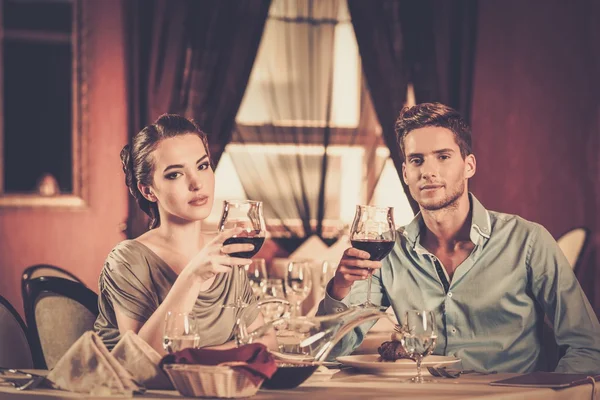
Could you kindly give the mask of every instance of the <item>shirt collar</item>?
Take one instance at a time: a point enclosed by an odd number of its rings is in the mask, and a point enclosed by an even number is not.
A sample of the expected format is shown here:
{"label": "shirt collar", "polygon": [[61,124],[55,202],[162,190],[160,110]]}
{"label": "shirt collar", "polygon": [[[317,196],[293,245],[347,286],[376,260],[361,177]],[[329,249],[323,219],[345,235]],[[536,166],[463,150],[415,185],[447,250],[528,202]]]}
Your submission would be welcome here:
{"label": "shirt collar", "polygon": [[[469,198],[471,207],[472,215],[470,234],[470,240],[477,245],[480,240],[486,240],[490,238],[491,232],[491,224],[489,212],[484,207],[472,193],[469,193]],[[401,234],[411,243],[414,248],[418,242],[421,232],[424,228],[424,222],[420,211],[409,224],[405,226]]]}

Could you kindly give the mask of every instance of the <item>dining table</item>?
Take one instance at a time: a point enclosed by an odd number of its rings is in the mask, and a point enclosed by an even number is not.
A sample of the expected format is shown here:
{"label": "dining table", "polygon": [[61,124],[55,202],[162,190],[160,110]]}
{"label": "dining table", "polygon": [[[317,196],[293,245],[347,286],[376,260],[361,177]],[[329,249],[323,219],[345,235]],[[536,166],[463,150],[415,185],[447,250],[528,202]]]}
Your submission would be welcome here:
{"label": "dining table", "polygon": [[[365,399],[399,399],[442,400],[475,399],[498,400],[502,399],[553,400],[570,400],[589,399],[600,398],[600,383],[594,385],[590,383],[559,389],[536,387],[491,386],[490,382],[520,375],[512,373],[500,373],[489,375],[466,374],[454,379],[448,378],[432,378],[434,382],[418,383],[410,383],[410,376],[368,374],[352,368],[330,369],[321,366],[310,378],[296,388],[283,390],[273,390],[261,389],[251,398],[258,400],[284,399],[289,400],[300,399],[304,400]],[[110,399],[118,396],[99,397],[47,388],[38,388],[20,391],[8,386],[0,386],[0,400],[21,400],[25,399],[40,400],[87,399]],[[173,399],[184,398],[175,390],[149,390],[142,394],[134,394],[133,399]],[[27,371],[45,375],[48,371],[34,370]]]}

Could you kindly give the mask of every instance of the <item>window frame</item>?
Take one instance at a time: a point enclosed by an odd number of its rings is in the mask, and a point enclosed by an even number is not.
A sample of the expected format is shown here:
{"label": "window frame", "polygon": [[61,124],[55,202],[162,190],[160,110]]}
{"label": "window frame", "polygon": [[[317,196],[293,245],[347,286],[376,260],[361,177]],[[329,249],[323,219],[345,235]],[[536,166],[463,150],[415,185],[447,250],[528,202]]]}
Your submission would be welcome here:
{"label": "window frame", "polygon": [[[4,102],[4,66],[3,61],[6,32],[0,20],[0,208],[42,207],[80,209],[87,208],[89,197],[89,191],[87,182],[88,114],[87,53],[88,32],[87,31],[85,3],[81,0],[52,0],[57,3],[67,2],[72,4],[73,12],[71,38],[72,58],[71,62],[72,74],[71,92],[72,96],[71,148],[72,164],[72,192],[50,196],[45,196],[38,193],[17,193],[4,191]],[[23,37],[28,36],[32,38],[39,37],[40,33],[31,31],[19,31],[19,36]],[[59,38],[63,35],[46,35],[45,40],[53,40],[52,37]],[[0,0],[0,9],[3,9],[4,1]]]}

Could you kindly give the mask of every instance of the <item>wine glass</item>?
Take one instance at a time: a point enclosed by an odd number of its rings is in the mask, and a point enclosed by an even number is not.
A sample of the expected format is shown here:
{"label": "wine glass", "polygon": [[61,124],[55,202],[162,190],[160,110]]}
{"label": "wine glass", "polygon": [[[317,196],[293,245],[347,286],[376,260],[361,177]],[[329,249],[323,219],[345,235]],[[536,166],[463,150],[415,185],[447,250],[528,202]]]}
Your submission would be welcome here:
{"label": "wine glass", "polygon": [[[219,231],[238,227],[244,229],[238,234],[224,241],[224,245],[239,243],[254,244],[254,249],[250,251],[231,253],[230,257],[251,258],[259,251],[264,242],[266,232],[263,214],[263,205],[261,201],[241,200],[224,200],[222,215],[219,225]],[[229,308],[243,308],[247,306],[242,297],[242,290],[240,290],[237,299],[232,303],[226,304],[222,307]],[[245,281],[245,272],[244,268],[237,266],[238,274],[240,283]]]}
{"label": "wine glass", "polygon": [[[279,300],[287,301],[285,296],[284,283],[282,279],[274,279],[268,278],[264,290],[264,298],[265,302],[261,309],[261,311],[266,322],[279,318],[286,314],[289,308],[290,307],[282,307],[283,302],[276,302]],[[269,300],[276,300],[274,301],[267,301]]]}
{"label": "wine glass", "polygon": [[402,331],[401,345],[407,353],[417,364],[417,376],[411,379],[411,382],[418,383],[426,382],[421,373],[421,362],[424,357],[432,353],[435,348],[437,340],[437,336],[435,322],[434,312],[422,310],[410,310],[406,312],[404,324]]}
{"label": "wine glass", "polygon": [[200,344],[200,329],[199,322],[193,313],[168,311],[166,315],[163,336],[163,347],[169,354],[187,348],[199,348]]}
{"label": "wine glass", "polygon": [[[351,243],[354,248],[368,252],[370,256],[369,260],[374,261],[379,261],[386,257],[392,250],[395,244],[396,232],[393,217],[393,207],[383,207],[363,205],[357,205],[355,216],[350,232],[350,237]],[[372,271],[369,272],[367,283],[367,301],[359,305],[361,307],[377,307],[371,300]]]}
{"label": "wine glass", "polygon": [[325,292],[328,282],[334,277],[337,266],[336,263],[331,261],[326,260],[322,261],[321,268],[321,273],[319,281],[321,287]]}
{"label": "wine glass", "polygon": [[245,269],[255,296],[260,299],[264,296],[265,289],[267,282],[268,276],[267,276],[265,259],[261,258],[253,259],[252,264],[247,265],[244,267]]}
{"label": "wine glass", "polygon": [[294,305],[291,311],[293,317],[300,315],[300,305],[308,296],[312,288],[312,273],[311,268],[313,264],[309,261],[289,261],[286,271],[285,282],[286,298]]}

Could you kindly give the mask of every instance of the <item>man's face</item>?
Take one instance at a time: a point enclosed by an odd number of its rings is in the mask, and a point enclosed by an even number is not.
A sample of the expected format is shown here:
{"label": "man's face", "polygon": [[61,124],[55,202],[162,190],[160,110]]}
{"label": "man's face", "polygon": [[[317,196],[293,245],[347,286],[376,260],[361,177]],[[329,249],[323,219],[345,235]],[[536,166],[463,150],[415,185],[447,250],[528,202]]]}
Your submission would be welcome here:
{"label": "man's face", "polygon": [[467,180],[475,174],[475,158],[472,154],[463,159],[453,133],[449,129],[440,127],[423,127],[412,131],[404,138],[405,158],[403,165],[403,179],[408,186],[412,196],[422,209],[433,211],[443,209],[455,205],[461,197],[466,195]]}

